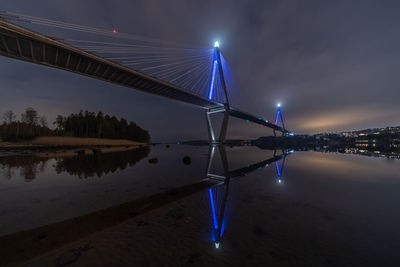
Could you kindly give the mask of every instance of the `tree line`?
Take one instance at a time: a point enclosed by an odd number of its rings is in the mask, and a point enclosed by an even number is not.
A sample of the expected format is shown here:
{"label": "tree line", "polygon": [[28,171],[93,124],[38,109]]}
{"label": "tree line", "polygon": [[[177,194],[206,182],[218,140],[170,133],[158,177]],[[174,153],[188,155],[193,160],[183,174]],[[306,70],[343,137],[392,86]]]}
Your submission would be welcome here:
{"label": "tree line", "polygon": [[65,117],[61,115],[58,115],[55,122],[57,135],[66,135],[80,137],[109,138],[110,139],[124,139],[136,141],[147,142],[150,140],[150,136],[148,132],[137,125],[133,122],[128,122],[125,118],[117,119],[115,116],[105,115],[101,112],[96,113],[87,111],[81,111],[76,114],[73,113]]}
{"label": "tree line", "polygon": [[40,136],[63,136],[86,137],[98,138],[121,139],[125,139],[134,141],[147,142],[151,139],[148,132],[137,125],[133,122],[128,122],[125,118],[117,119],[115,116],[105,115],[101,112],[96,113],[82,110],[77,114],[72,113],[67,116],[58,115],[53,123],[55,129],[53,130],[48,127],[48,123],[45,116],[39,116],[38,112],[29,106],[21,116],[20,120],[17,120],[16,114],[10,110],[5,112],[3,116],[3,123],[0,127],[0,138],[6,141],[31,139]]}
{"label": "tree line", "polygon": [[39,116],[38,112],[29,106],[21,116],[20,120],[17,120],[17,116],[14,112],[10,110],[5,112],[3,116],[3,123],[0,127],[0,135],[1,139],[6,141],[19,140],[31,139],[43,135],[53,135],[53,131],[48,128],[47,120],[45,116]]}

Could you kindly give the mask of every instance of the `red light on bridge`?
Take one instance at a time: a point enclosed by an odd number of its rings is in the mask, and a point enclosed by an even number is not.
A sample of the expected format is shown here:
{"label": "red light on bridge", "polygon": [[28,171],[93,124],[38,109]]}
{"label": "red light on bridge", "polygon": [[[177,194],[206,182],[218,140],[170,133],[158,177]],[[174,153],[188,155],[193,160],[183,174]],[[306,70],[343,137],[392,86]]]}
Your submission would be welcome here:
{"label": "red light on bridge", "polygon": [[117,30],[115,29],[113,29],[113,33],[116,34],[117,32]]}

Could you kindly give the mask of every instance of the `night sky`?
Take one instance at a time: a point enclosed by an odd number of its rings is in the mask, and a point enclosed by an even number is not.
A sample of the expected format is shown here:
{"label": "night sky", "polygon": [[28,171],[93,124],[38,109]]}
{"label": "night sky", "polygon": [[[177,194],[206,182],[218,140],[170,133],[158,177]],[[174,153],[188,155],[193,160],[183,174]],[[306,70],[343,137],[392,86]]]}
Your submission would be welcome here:
{"label": "night sky", "polygon": [[[203,1],[122,1],[78,0],[60,1],[48,0],[22,1],[15,0],[0,2],[0,10],[8,11],[101,28],[111,28],[118,27],[119,31],[170,41],[204,47],[211,46],[217,38],[221,44],[221,50],[241,86],[231,92],[233,106],[273,120],[275,103],[281,102],[287,128],[297,133],[311,133],[400,125],[399,85],[400,81],[400,1]],[[145,93],[63,71],[1,57],[0,62],[0,114],[11,109],[20,115],[27,106],[32,106],[51,121],[59,114],[66,114],[84,109],[97,112],[101,111],[134,121],[151,133],[153,141],[166,141],[207,138],[204,110]],[[270,130],[232,118],[227,138],[251,138],[271,134]]]}

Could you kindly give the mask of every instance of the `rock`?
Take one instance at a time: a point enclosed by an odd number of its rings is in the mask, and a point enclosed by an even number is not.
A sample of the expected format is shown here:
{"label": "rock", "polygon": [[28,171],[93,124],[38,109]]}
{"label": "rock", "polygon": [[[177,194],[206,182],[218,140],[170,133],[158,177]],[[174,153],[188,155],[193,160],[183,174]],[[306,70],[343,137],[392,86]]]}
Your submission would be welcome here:
{"label": "rock", "polygon": [[267,234],[261,226],[257,225],[255,225],[252,230],[254,234],[258,237],[261,237],[267,235]]}
{"label": "rock", "polygon": [[168,216],[176,220],[184,218],[184,210],[182,208],[178,207],[173,209],[172,209],[168,212],[167,216]]}
{"label": "rock", "polygon": [[75,262],[79,259],[82,253],[88,251],[88,250],[93,248],[92,244],[86,243],[76,248],[69,249],[69,250],[65,252],[56,259],[55,267],[56,266],[65,266]]}
{"label": "rock", "polygon": [[195,253],[191,255],[188,260],[188,263],[192,264],[202,261],[204,257],[199,253]]}
{"label": "rock", "polygon": [[148,160],[149,163],[154,164],[158,163],[158,159],[156,158],[152,158]]}
{"label": "rock", "polygon": [[189,156],[185,156],[183,159],[183,163],[186,165],[190,165],[191,163],[191,158]]}
{"label": "rock", "polygon": [[56,260],[55,266],[65,266],[75,262],[79,259],[80,255],[81,254],[74,251],[68,251],[59,256]]}

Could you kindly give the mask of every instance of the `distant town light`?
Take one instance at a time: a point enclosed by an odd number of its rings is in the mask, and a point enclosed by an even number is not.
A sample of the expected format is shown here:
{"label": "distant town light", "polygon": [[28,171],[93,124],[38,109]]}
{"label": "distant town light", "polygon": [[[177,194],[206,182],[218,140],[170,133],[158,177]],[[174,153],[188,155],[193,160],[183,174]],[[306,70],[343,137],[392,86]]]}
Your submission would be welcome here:
{"label": "distant town light", "polygon": [[214,47],[217,48],[219,47],[219,41],[217,41],[214,43]]}

